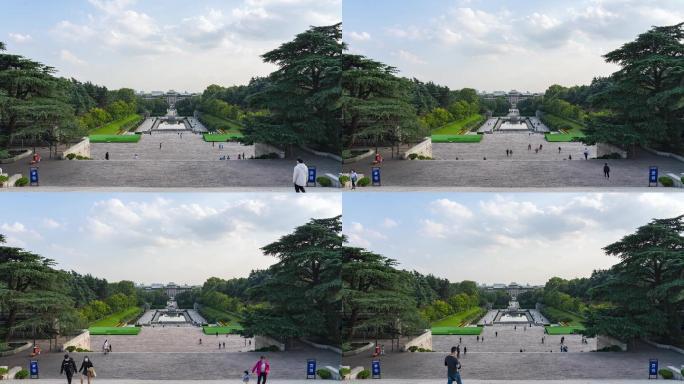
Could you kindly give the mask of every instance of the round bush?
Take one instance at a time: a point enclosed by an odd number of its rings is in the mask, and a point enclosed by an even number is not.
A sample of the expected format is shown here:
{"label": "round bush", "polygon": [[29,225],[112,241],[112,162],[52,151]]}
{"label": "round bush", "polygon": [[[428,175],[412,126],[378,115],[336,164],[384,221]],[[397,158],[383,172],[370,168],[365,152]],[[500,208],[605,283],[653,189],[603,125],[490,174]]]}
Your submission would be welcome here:
{"label": "round bush", "polygon": [[663,379],[672,379],[674,375],[673,376],[673,372],[668,369],[660,369],[658,372]]}
{"label": "round bush", "polygon": [[8,370],[7,368],[0,368],[0,376],[7,374]]}
{"label": "round bush", "polygon": [[684,176],[682,176],[680,180],[684,185]]}
{"label": "round bush", "polygon": [[418,347],[416,346],[412,346],[407,349],[411,352],[416,352],[418,349]]}
{"label": "round bush", "polygon": [[669,177],[665,176],[662,176],[658,178],[659,183],[665,187],[672,187],[674,184],[673,180]]}
{"label": "round bush", "polygon": [[0,175],[0,183],[2,183],[6,182],[9,178],[8,176],[4,175]]}
{"label": "round bush", "polygon": [[363,187],[370,185],[371,181],[369,177],[364,177],[360,179],[359,179],[357,183],[358,186]]}
{"label": "round bush", "polygon": [[408,158],[411,160],[415,160],[418,156],[418,154],[414,153],[410,153],[412,154],[409,154]]}
{"label": "round bush", "polygon": [[24,369],[22,369],[16,373],[14,378],[17,379],[26,379],[29,375],[29,374],[28,370]]}
{"label": "round bush", "polygon": [[352,369],[344,367],[346,368],[340,368],[339,372],[340,374],[343,378],[350,374]]}
{"label": "round bush", "polygon": [[74,352],[76,350],[76,346],[69,346],[65,349],[69,352]]}
{"label": "round bush", "polygon": [[357,379],[368,379],[371,377],[371,373],[369,370],[365,369],[363,370],[357,374]]}
{"label": "round bush", "polygon": [[318,369],[316,372],[318,376],[322,379],[327,380],[332,378],[332,374],[329,370],[325,369]]}
{"label": "round bush", "polygon": [[17,179],[15,183],[16,188],[17,187],[21,187],[25,186],[29,184],[29,182],[28,178],[24,177],[20,177],[22,178]]}
{"label": "round bush", "polygon": [[317,183],[323,187],[330,187],[332,184],[332,182],[328,177],[320,176],[316,178]]}
{"label": "round bush", "polygon": [[76,154],[72,153],[70,153],[66,155],[67,159],[72,160],[76,157]]}
{"label": "round bush", "polygon": [[341,175],[338,180],[343,185],[350,181],[350,177],[346,175]]}

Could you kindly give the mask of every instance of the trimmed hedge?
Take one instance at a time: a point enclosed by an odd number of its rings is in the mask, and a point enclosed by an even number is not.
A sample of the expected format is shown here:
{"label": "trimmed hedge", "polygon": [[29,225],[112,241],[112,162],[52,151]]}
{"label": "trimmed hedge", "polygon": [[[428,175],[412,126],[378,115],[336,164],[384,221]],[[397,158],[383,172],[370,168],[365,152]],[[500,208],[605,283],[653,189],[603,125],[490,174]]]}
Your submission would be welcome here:
{"label": "trimmed hedge", "polygon": [[238,333],[244,329],[241,325],[235,323],[234,325],[220,326],[203,326],[203,333],[207,335],[216,335],[217,333],[220,335],[230,334],[234,334]]}
{"label": "trimmed hedge", "polygon": [[483,329],[482,327],[449,327],[443,326],[445,327],[432,327],[431,330],[433,335],[480,335]]}
{"label": "trimmed hedge", "polygon": [[21,177],[15,181],[15,186],[18,187],[23,187],[29,184],[29,181],[27,177]]}
{"label": "trimmed hedge", "polygon": [[91,335],[136,335],[140,333],[141,329],[140,327],[90,327],[89,331]]}
{"label": "trimmed hedge", "polygon": [[670,177],[666,176],[662,176],[658,178],[659,183],[665,187],[673,187],[674,183],[674,182]]}
{"label": "trimmed hedge", "polygon": [[470,135],[432,135],[431,139],[433,143],[477,143],[481,141],[483,135],[477,134]]}
{"label": "trimmed hedge", "polygon": [[371,181],[369,177],[366,176],[358,180],[357,185],[361,187],[365,187],[371,184]]}
{"label": "trimmed hedge", "polygon": [[91,143],[137,143],[140,139],[142,135],[136,134],[130,135],[90,135],[89,139]]}
{"label": "trimmed hedge", "polygon": [[665,368],[658,370],[659,375],[665,379],[670,380],[671,378],[672,380],[674,375],[672,371],[668,369],[663,369]]}
{"label": "trimmed hedge", "polygon": [[346,175],[340,175],[338,179],[340,183],[340,184],[344,185],[346,183],[350,181],[350,177]]}
{"label": "trimmed hedge", "polygon": [[141,307],[133,306],[123,310],[109,315],[105,317],[95,321],[90,324],[91,327],[116,327],[134,320],[138,317],[143,313],[143,309]]}
{"label": "trimmed hedge", "polygon": [[327,177],[323,176],[320,176],[316,178],[316,182],[323,187],[329,187],[332,185],[332,181]]}
{"label": "trimmed hedge", "polygon": [[365,369],[358,373],[356,378],[359,379],[368,379],[371,377],[371,373],[369,370]]}
{"label": "trimmed hedge", "polygon": [[22,369],[15,374],[14,378],[17,379],[24,379],[28,378],[29,374],[28,370],[24,369]]}
{"label": "trimmed hedge", "polygon": [[136,128],[144,121],[144,117],[140,115],[136,114],[132,114],[125,117],[111,122],[101,127],[94,129],[90,134],[97,135],[116,135],[122,132],[126,132],[134,128]]}
{"label": "trimmed hedge", "polygon": [[244,136],[242,133],[231,133],[223,134],[207,133],[203,133],[203,139],[207,142],[222,142],[237,141]]}
{"label": "trimmed hedge", "polygon": [[321,379],[328,380],[332,378],[332,374],[329,370],[325,369],[318,369],[316,372],[317,374]]}

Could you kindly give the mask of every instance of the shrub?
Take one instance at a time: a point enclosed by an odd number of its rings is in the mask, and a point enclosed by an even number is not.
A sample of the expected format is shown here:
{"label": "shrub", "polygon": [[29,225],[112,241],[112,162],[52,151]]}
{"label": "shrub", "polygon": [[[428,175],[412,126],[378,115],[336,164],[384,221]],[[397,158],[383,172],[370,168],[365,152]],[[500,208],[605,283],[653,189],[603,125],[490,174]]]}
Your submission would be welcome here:
{"label": "shrub", "polygon": [[365,369],[363,370],[357,374],[357,379],[369,379],[371,376],[371,374],[369,370]]}
{"label": "shrub", "polygon": [[255,350],[255,351],[260,352],[279,352],[280,350],[277,346],[273,345],[265,347],[263,347]]}
{"label": "shrub", "polygon": [[684,176],[682,176],[680,180],[684,185]]}
{"label": "shrub", "polygon": [[409,154],[408,158],[411,160],[415,160],[418,156],[418,154],[414,153],[410,153],[412,154]]}
{"label": "shrub", "polygon": [[418,349],[418,347],[416,346],[412,346],[407,349],[411,352],[416,352]]}
{"label": "shrub", "polygon": [[339,372],[342,377],[344,378],[351,373],[351,369],[349,368],[343,367],[345,368],[340,368]]}
{"label": "shrub", "polygon": [[323,187],[329,187],[332,185],[332,181],[327,177],[323,176],[320,176],[316,178],[317,183],[321,185]]}
{"label": "shrub", "polygon": [[668,379],[668,380],[673,378],[673,372],[668,369],[661,369],[657,372],[664,378],[662,379]]}
{"label": "shrub", "polygon": [[339,182],[343,185],[350,181],[350,177],[346,175],[341,175],[339,178]]}
{"label": "shrub", "polygon": [[597,350],[597,352],[621,352],[622,350],[619,346],[615,345],[611,345],[613,346],[607,346],[603,348]]}
{"label": "shrub", "polygon": [[76,346],[69,346],[65,349],[69,352],[74,352],[76,350]]}
{"label": "shrub", "polygon": [[66,155],[67,159],[72,160],[76,157],[76,154],[72,153],[70,153]]}
{"label": "shrub", "polygon": [[327,380],[332,378],[332,374],[329,370],[325,369],[318,369],[316,372],[318,376],[322,379]]}
{"label": "shrub", "polygon": [[357,183],[358,186],[363,187],[370,185],[371,181],[369,177],[364,177],[360,179],[359,179]]}
{"label": "shrub", "polygon": [[14,378],[17,379],[26,379],[29,375],[29,374],[28,370],[24,369],[22,369],[16,373]]}
{"label": "shrub", "polygon": [[0,159],[6,159],[10,157],[12,157],[11,156],[8,150],[0,149]]}
{"label": "shrub", "polygon": [[16,188],[17,187],[21,187],[25,186],[29,184],[29,182],[28,178],[24,177],[20,177],[22,178],[17,179],[15,183]]}
{"label": "shrub", "polygon": [[620,159],[623,157],[618,153],[609,153],[611,154],[606,154],[600,157],[597,158],[599,159]]}
{"label": "shrub", "polygon": [[7,368],[0,368],[0,376],[7,374],[8,370]]}
{"label": "shrub", "polygon": [[9,179],[9,177],[5,175],[0,175],[0,184],[1,184],[5,182]]}
{"label": "shrub", "polygon": [[672,187],[674,184],[673,180],[670,177],[666,176],[662,176],[658,178],[659,183],[665,187]]}

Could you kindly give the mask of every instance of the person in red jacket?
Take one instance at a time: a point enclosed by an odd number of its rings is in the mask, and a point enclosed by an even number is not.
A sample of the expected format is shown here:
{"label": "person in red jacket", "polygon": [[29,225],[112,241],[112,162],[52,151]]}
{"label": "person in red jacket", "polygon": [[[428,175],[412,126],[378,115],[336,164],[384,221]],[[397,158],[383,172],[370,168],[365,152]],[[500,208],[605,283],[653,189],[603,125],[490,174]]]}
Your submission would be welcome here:
{"label": "person in red jacket", "polygon": [[252,369],[252,373],[256,372],[257,376],[257,384],[266,384],[267,377],[270,371],[270,365],[268,361],[265,356],[261,356]]}

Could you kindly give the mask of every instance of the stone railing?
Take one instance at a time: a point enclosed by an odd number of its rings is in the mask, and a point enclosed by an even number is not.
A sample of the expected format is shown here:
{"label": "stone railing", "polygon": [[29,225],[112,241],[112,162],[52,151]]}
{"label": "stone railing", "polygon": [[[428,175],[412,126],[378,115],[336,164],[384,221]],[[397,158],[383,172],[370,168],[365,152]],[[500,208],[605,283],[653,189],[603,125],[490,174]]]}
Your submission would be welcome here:
{"label": "stone railing", "polygon": [[26,158],[32,155],[33,151],[30,149],[26,149],[21,153],[15,156],[8,158],[4,159],[0,159],[0,164],[4,164],[13,163],[24,158]]}
{"label": "stone railing", "polygon": [[255,143],[254,146],[255,158],[263,155],[267,155],[271,153],[276,153],[280,159],[285,158],[285,151],[278,148],[269,144],[263,143]]}
{"label": "stone railing", "polygon": [[65,150],[60,154],[58,152],[57,158],[64,159],[70,154],[78,155],[90,158],[91,154],[90,145],[90,141],[88,137],[84,137],[81,141],[73,145]]}
{"label": "stone railing", "polygon": [[426,330],[424,333],[410,340],[404,345],[401,348],[402,351],[408,351],[410,347],[424,348],[425,349],[432,350],[432,335],[431,330]]}
{"label": "stone railing", "polygon": [[342,352],[341,348],[325,344],[322,344],[316,343],[305,338],[300,338],[300,341],[308,345],[318,349],[329,350],[336,353],[341,355],[343,353]]}
{"label": "stone railing", "polygon": [[643,147],[642,147],[644,150],[650,153],[661,156],[666,157],[672,158],[679,161],[684,162],[684,156],[679,155],[667,152],[659,151],[651,148]]}
{"label": "stone railing", "polygon": [[366,152],[365,152],[361,154],[350,158],[344,159],[342,161],[343,164],[351,164],[372,156],[376,153],[374,149],[367,149]]}
{"label": "stone railing", "polygon": [[343,352],[342,355],[346,357],[349,356],[354,356],[364,352],[372,349],[376,346],[374,342],[369,342],[364,345],[360,347],[353,350]]}
{"label": "stone railing", "polygon": [[92,350],[91,349],[90,335],[89,330],[82,330],[84,331],[80,334],[62,344],[61,351],[65,351],[68,347],[72,346],[76,348],[80,348],[88,350]]}
{"label": "stone railing", "polygon": [[319,151],[303,146],[299,147],[305,151],[314,154],[318,156],[325,157],[332,159],[339,162],[342,162],[342,157],[338,155],[326,152]]}
{"label": "stone railing", "polygon": [[276,346],[280,351],[285,351],[285,344],[274,339],[270,337],[261,335],[255,335],[254,340],[254,345],[256,350],[272,346]]}
{"label": "stone railing", "polygon": [[415,145],[406,151],[403,155],[403,159],[408,159],[411,154],[415,154],[419,156],[422,155],[428,157],[432,157],[432,140],[429,136],[421,142]]}

